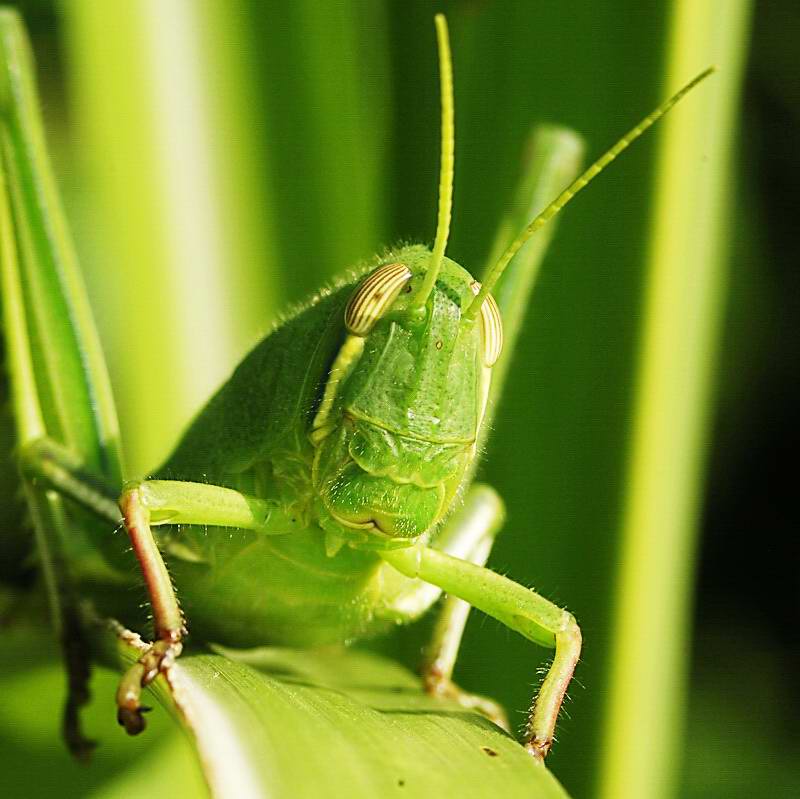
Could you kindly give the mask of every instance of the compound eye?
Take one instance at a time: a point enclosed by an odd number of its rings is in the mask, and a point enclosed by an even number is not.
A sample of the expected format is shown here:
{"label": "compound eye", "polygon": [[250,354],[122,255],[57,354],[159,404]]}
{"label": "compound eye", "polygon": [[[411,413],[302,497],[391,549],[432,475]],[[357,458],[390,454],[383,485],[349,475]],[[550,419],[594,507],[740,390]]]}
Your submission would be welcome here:
{"label": "compound eye", "polygon": [[[481,306],[481,334],[484,352],[484,363],[488,368],[494,365],[502,352],[503,340],[503,327],[499,308],[491,294],[487,294]],[[469,286],[476,296],[480,291],[482,285],[474,280]]]}
{"label": "compound eye", "polygon": [[403,287],[412,276],[410,269],[402,263],[394,263],[379,267],[362,282],[350,299],[345,310],[344,320],[347,331],[353,335],[365,337],[395,300]]}

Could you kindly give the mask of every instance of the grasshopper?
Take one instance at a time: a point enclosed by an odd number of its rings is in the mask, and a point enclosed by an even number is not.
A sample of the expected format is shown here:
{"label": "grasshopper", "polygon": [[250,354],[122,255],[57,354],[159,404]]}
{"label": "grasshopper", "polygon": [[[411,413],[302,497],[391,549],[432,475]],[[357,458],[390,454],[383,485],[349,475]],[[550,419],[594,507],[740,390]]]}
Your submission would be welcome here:
{"label": "grasshopper", "polygon": [[[95,462],[47,426],[27,399],[36,378],[20,359],[12,363],[23,479],[33,518],[60,524],[56,500],[61,497],[101,553],[106,569],[125,570],[127,561],[110,531],[122,518],[147,589],[155,626],[154,642],[121,679],[116,699],[118,720],[130,735],[145,729],[141,691],[179,658],[188,630],[197,639],[239,648],[269,643],[309,648],[374,636],[397,624],[417,620],[446,594],[422,670],[425,689],[479,711],[505,726],[502,710],[490,700],[466,693],[451,678],[470,606],[477,607],[530,640],[556,651],[531,709],[522,745],[539,761],[551,750],[559,711],[580,656],[582,634],[572,614],[485,565],[504,518],[503,501],[490,486],[472,482],[491,410],[493,372],[511,353],[503,351],[503,319],[492,292],[525,243],[628,146],[711,72],[706,70],[648,115],[561,192],[509,245],[479,283],[469,271],[444,255],[450,226],[454,164],[453,78],[446,21],[441,14],[435,19],[440,59],[441,143],[438,220],[433,248],[415,244],[390,250],[354,270],[285,319],[252,350],[194,420],[165,464],[148,479],[125,484],[120,496],[112,443]],[[18,23],[5,12],[1,26],[7,62],[0,85],[4,119],[3,172],[53,193],[36,113],[30,69],[20,53]],[[19,310],[7,298],[17,292],[13,268],[28,246],[24,236],[15,245],[7,234],[22,202],[5,177],[0,194],[6,332],[12,346],[21,345]],[[84,666],[78,649],[65,645],[74,680],[66,728],[74,750],[83,745],[75,718]],[[60,583],[65,639],[80,637],[67,578]],[[101,386],[91,400],[101,406],[100,418],[108,420],[109,392]],[[90,359],[98,359],[91,332],[84,331]],[[41,535],[40,546],[55,550],[60,544]]]}

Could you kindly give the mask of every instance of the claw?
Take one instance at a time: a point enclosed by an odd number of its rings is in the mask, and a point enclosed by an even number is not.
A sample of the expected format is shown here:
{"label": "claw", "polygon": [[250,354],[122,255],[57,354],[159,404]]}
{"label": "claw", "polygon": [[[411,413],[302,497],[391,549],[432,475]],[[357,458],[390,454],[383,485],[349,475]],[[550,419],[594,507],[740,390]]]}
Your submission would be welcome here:
{"label": "claw", "polygon": [[146,724],[143,714],[152,709],[140,704],[141,690],[163,673],[167,671],[181,651],[182,647],[180,643],[160,640],[154,643],[142,656],[123,676],[117,691],[117,720],[129,735],[137,735],[144,731]]}
{"label": "claw", "polygon": [[140,734],[146,727],[146,721],[143,714],[150,711],[151,707],[141,706],[132,710],[125,707],[119,707],[117,714],[117,721],[125,730],[128,735],[133,736]]}

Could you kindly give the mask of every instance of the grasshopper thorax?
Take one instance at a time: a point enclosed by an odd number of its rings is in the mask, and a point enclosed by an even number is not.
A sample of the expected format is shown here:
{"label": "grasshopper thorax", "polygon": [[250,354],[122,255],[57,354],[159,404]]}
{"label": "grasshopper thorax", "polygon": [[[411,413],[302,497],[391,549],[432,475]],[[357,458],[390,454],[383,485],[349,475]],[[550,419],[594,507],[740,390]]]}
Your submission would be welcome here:
{"label": "grasshopper thorax", "polygon": [[[396,250],[358,283],[344,311],[348,332],[331,369],[312,427],[311,440],[315,449],[313,480],[321,526],[328,532],[356,545],[379,547],[409,544],[436,526],[444,518],[475,454],[477,436],[485,412],[490,376],[491,341],[487,347],[485,320],[465,320],[462,316],[476,295],[472,276],[454,261],[445,258],[434,286],[422,308],[414,306],[415,288],[423,281],[430,262],[430,250],[420,245]],[[386,303],[386,289],[395,295]]]}

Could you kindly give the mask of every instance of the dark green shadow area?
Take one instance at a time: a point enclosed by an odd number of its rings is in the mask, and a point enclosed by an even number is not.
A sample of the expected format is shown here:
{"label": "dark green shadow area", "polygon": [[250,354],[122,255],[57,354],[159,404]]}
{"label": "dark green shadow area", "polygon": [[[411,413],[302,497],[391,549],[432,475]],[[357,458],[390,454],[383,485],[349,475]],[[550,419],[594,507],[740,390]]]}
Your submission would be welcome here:
{"label": "dark green shadow area", "polygon": [[89,767],[71,759],[60,737],[61,709],[65,680],[54,642],[40,630],[22,629],[3,629],[0,653],[0,796],[10,799],[101,797],[108,799],[131,797],[137,785],[143,791],[148,782],[159,780],[170,797],[198,797],[205,793],[188,741],[173,725],[159,706],[150,714],[148,734],[135,739],[127,738],[114,720],[113,699],[117,676],[105,668],[96,669],[92,682],[93,701],[84,714],[85,730],[98,744]]}

